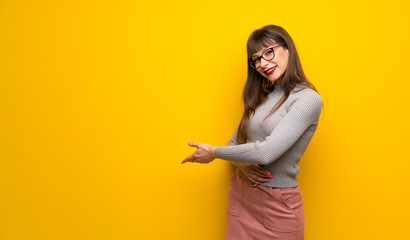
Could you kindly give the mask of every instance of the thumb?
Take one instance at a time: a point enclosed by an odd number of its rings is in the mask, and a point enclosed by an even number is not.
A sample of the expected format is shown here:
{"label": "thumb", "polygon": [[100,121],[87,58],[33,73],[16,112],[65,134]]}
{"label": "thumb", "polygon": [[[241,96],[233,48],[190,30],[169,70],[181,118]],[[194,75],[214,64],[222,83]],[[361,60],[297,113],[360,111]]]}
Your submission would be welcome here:
{"label": "thumb", "polygon": [[188,142],[188,145],[192,147],[197,147],[198,149],[198,144],[192,142]]}

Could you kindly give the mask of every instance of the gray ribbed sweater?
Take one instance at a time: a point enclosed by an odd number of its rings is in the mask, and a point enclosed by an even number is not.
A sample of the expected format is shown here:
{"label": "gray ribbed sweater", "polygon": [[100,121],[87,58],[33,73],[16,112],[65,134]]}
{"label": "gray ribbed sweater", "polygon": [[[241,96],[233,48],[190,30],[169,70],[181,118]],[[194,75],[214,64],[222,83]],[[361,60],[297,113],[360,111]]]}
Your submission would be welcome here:
{"label": "gray ribbed sweater", "polygon": [[[296,176],[300,169],[297,165],[306,149],[317,127],[322,105],[322,100],[319,94],[315,91],[309,88],[294,92],[302,87],[298,85],[290,94],[288,98],[278,110],[263,122],[263,120],[284,93],[283,89],[276,83],[275,88],[268,96],[267,100],[257,108],[249,123],[247,131],[248,141],[244,144],[236,145],[238,126],[227,146],[220,146],[215,148],[215,152],[217,157],[225,160],[246,163],[255,163],[259,164],[271,173],[275,177],[268,182],[260,184],[266,186],[284,188],[298,186],[298,182]],[[243,173],[239,173],[244,177]]]}

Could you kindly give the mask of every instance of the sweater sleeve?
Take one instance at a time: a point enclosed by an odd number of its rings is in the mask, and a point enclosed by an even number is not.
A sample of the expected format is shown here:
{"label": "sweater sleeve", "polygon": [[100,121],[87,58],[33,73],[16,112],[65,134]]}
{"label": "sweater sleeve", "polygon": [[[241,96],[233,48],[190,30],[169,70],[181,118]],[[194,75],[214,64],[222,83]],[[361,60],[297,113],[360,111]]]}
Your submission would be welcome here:
{"label": "sweater sleeve", "polygon": [[[240,125],[238,125],[235,130],[233,135],[230,140],[227,144],[227,146],[235,146],[237,143],[237,133],[239,126]],[[231,162],[235,167],[235,165],[234,161],[231,161]]]}
{"label": "sweater sleeve", "polygon": [[227,146],[235,146],[237,143],[237,134],[239,126],[240,125],[238,125],[235,130],[230,140],[227,144]]}
{"label": "sweater sleeve", "polygon": [[322,104],[322,100],[319,94],[315,92],[310,92],[295,98],[290,105],[287,113],[278,124],[268,137],[266,137],[264,141],[258,141],[251,143],[236,145],[221,146],[215,148],[215,153],[217,157],[226,160],[247,163],[255,163],[265,165],[272,163],[280,157],[294,145],[303,134],[314,122],[318,120],[321,112]]}

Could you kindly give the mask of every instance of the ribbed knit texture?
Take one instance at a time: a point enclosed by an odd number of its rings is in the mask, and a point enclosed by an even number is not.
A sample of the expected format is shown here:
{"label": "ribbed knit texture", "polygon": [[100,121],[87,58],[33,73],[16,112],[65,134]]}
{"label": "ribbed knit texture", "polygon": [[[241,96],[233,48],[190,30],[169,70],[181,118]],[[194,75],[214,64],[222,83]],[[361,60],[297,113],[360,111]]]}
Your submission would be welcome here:
{"label": "ribbed knit texture", "polygon": [[[300,169],[297,165],[306,149],[317,127],[322,106],[322,100],[319,94],[310,88],[304,89],[298,92],[292,91],[288,98],[278,110],[264,121],[263,120],[285,92],[279,85],[275,84],[275,89],[268,95],[268,99],[256,109],[255,113],[248,124],[247,134],[248,138],[245,144],[236,145],[238,125],[231,139],[226,146],[220,146],[215,148],[215,152],[217,157],[225,160],[246,163],[255,163],[259,164],[267,170],[271,172],[275,178],[261,185],[281,188],[294,187],[299,184],[296,177]],[[302,86],[298,86],[293,90],[298,90]]]}

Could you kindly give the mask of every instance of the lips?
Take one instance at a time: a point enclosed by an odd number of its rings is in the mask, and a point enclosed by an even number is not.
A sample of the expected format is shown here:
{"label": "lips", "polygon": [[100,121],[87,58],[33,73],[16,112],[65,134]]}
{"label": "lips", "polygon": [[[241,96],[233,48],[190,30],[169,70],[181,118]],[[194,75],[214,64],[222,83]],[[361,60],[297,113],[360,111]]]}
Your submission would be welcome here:
{"label": "lips", "polygon": [[271,75],[275,70],[277,66],[270,68],[264,72],[266,75]]}

